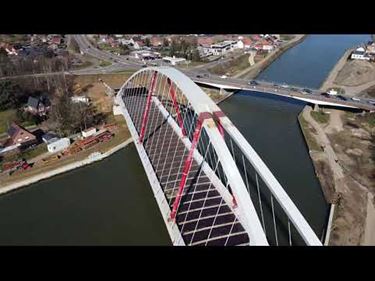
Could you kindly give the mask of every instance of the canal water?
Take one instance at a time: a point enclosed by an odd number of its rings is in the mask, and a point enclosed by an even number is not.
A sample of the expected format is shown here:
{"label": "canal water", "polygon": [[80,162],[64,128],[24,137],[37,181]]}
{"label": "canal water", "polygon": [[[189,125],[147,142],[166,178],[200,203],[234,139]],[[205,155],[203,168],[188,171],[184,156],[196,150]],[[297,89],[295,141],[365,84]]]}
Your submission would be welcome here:
{"label": "canal water", "polygon": [[[127,147],[101,162],[53,178],[0,197],[0,245],[171,245],[167,231],[133,143]],[[302,103],[296,102],[254,92],[240,92],[220,105],[224,111],[238,127],[272,171],[319,236],[323,235],[328,213],[328,206],[325,202],[297,122],[297,116],[303,107]],[[319,87],[330,70],[346,49],[365,41],[369,40],[370,36],[354,35],[310,35],[300,44],[290,49],[259,75],[261,79],[295,84],[310,87]]]}
{"label": "canal water", "polygon": [[278,58],[268,67],[258,75],[257,79],[306,87],[319,88],[333,67],[347,49],[354,47],[371,40],[371,35],[308,35],[301,43],[286,51],[283,55]]}

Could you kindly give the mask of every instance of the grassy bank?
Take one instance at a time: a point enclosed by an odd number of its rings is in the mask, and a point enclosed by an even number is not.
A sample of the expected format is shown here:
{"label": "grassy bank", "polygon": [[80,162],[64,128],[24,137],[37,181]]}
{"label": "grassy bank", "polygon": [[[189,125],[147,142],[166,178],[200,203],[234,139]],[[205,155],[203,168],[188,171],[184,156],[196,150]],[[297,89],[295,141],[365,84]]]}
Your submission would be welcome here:
{"label": "grassy bank", "polygon": [[224,75],[224,74],[232,76],[236,73],[245,69],[250,66],[249,61],[249,54],[244,54],[230,61],[223,63],[217,65],[213,67],[208,69],[211,73],[219,75]]}
{"label": "grassy bank", "polygon": [[299,124],[303,135],[308,147],[310,151],[322,151],[322,149],[318,143],[317,144],[315,137],[312,135],[311,130],[313,130],[309,128],[309,125],[302,115],[302,112],[301,112],[298,117]]}
{"label": "grassy bank", "polygon": [[327,124],[329,122],[329,118],[330,118],[329,114],[326,113],[322,111],[311,111],[311,116],[318,122],[322,124]]}

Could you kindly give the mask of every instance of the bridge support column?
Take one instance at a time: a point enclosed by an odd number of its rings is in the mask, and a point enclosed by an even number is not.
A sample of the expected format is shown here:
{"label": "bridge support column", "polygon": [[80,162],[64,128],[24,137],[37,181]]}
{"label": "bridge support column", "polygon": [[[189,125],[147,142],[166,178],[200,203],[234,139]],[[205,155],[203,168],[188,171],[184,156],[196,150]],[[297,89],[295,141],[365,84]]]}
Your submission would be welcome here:
{"label": "bridge support column", "polygon": [[319,111],[320,109],[318,104],[314,104],[313,109],[315,111]]}
{"label": "bridge support column", "polygon": [[221,95],[226,95],[227,93],[227,92],[224,88],[220,88],[219,93]]}

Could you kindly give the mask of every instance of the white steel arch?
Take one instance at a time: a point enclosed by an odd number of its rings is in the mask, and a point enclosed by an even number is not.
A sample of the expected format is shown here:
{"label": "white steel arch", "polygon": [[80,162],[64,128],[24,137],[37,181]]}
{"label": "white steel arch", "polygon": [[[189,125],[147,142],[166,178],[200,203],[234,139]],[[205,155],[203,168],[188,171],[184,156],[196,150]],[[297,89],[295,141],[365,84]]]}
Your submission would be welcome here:
{"label": "white steel arch", "polygon": [[[149,90],[151,94],[149,96],[150,102],[155,104],[174,129],[179,136],[192,151],[195,150],[193,145],[179,130],[176,121],[168,119],[168,114],[163,105],[153,94],[155,80],[162,81],[166,78],[171,80],[188,101],[195,113],[199,116],[203,116],[202,125],[213,147],[224,172],[227,183],[236,199],[238,208],[234,211],[250,238],[250,245],[268,245],[267,238],[243,178],[223,137],[223,129],[229,135],[240,148],[244,155],[252,164],[263,179],[274,196],[284,210],[307,245],[322,245],[311,228],[273,175],[253,149],[215,103],[187,76],[174,68],[168,67],[148,67],[140,70],[133,74],[123,85],[116,96],[114,110],[124,116],[128,124],[140,156],[147,154],[142,146],[142,137],[135,127],[123,100],[123,96],[130,84],[147,74],[154,73]],[[165,205],[161,206],[163,199],[157,199],[169,232],[175,245],[184,245],[181,233],[176,232],[177,227],[174,223],[167,219],[173,210],[168,209]],[[148,175],[149,179],[155,193],[159,194],[159,188],[156,175]],[[196,150],[193,158],[198,159],[202,158]],[[144,166],[152,166],[147,160],[142,161]],[[210,169],[206,168],[208,175]]]}

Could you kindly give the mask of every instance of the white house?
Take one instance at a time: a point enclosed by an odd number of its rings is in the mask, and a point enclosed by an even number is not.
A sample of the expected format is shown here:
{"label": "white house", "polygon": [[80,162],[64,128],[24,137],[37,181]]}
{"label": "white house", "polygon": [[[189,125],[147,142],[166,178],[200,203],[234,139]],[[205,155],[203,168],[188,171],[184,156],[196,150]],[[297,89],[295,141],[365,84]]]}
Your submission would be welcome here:
{"label": "white house", "polygon": [[210,47],[210,51],[211,51],[213,55],[222,55],[232,50],[233,48],[232,41],[224,41],[216,44],[212,44]]}
{"label": "white house", "polygon": [[186,59],[184,58],[177,58],[174,56],[172,57],[164,57],[162,58],[164,62],[171,63],[169,64],[174,65],[184,62],[186,62]]}
{"label": "white house", "polygon": [[70,146],[70,139],[68,138],[63,138],[59,139],[57,138],[56,140],[47,144],[47,148],[49,152],[54,153],[62,150]]}
{"label": "white house", "polygon": [[263,44],[262,47],[263,50],[270,52],[274,49],[274,46],[269,44]]}
{"label": "white house", "polygon": [[88,137],[96,134],[96,128],[94,127],[87,129],[83,131],[82,130],[82,135],[85,139],[86,138]]}
{"label": "white house", "polygon": [[351,59],[360,60],[368,60],[368,61],[370,60],[370,56],[368,55],[363,47],[360,47],[356,49],[351,55]]}
{"label": "white house", "polygon": [[335,90],[332,89],[326,93],[330,95],[332,96],[335,96],[339,93]]}
{"label": "white house", "polygon": [[84,96],[72,96],[71,99],[72,102],[75,103],[82,103],[89,104],[90,100],[88,97]]}
{"label": "white house", "polygon": [[242,40],[238,40],[236,44],[236,47],[234,48],[244,49],[245,46],[243,41]]}

